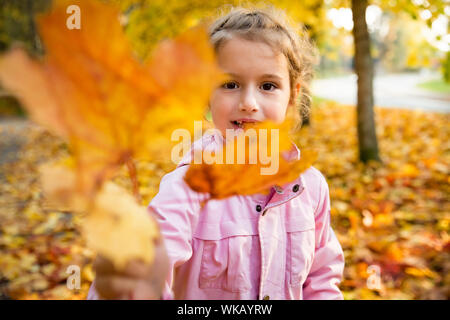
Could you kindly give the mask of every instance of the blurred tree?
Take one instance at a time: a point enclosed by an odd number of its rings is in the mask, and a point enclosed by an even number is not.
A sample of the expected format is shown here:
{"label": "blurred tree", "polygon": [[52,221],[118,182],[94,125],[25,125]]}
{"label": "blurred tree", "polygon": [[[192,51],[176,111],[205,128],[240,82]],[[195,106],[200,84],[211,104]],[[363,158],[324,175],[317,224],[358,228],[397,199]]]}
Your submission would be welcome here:
{"label": "blurred tree", "polygon": [[424,28],[428,28],[423,20],[413,20],[409,14],[401,13],[394,14],[390,12],[384,12],[382,16],[383,22],[383,26],[377,30],[370,33],[372,43],[379,49],[379,58],[381,62],[383,70],[395,72],[414,69],[427,68],[433,68],[438,61],[442,53],[428,41],[424,33]]}
{"label": "blurred tree", "polygon": [[[373,61],[370,48],[370,38],[367,26],[365,13],[368,5],[368,0],[351,0],[350,4],[347,0],[337,0],[330,3],[336,7],[350,6],[352,9],[354,26],[353,30],[355,49],[355,71],[358,77],[357,121],[359,148],[359,157],[361,161],[366,162],[370,160],[374,160],[379,161],[378,144],[375,129],[375,122],[373,108],[374,101],[373,96]],[[440,0],[415,1],[405,0],[372,0],[370,4],[377,5],[383,9],[394,13],[407,12],[413,19],[417,19],[421,16],[420,13],[424,11],[428,12],[427,24],[431,26],[433,21],[443,14],[446,4]]]}
{"label": "blurred tree", "polygon": [[337,28],[332,25],[331,20],[327,19],[323,23],[330,23],[329,29],[326,34],[324,34],[318,44],[320,55],[320,61],[318,73],[319,77],[335,76],[336,75],[348,73],[348,70],[352,69],[353,57],[354,57],[353,38],[351,31],[349,31],[343,28]]}
{"label": "blurred tree", "polygon": [[19,42],[28,50],[30,54],[42,54],[43,50],[39,38],[34,19],[35,14],[44,10],[50,5],[51,0],[22,0],[18,1],[10,0],[0,0],[0,52],[6,50],[14,43]]}
{"label": "blurred tree", "polygon": [[[182,1],[178,0],[108,0],[119,5],[123,15],[122,20],[126,31],[139,57],[145,59],[157,42],[165,38],[172,37],[190,27],[205,19],[214,19],[230,7],[240,5],[242,1],[236,0],[186,0]],[[322,39],[326,33],[326,26],[323,22],[325,18],[325,7],[322,0],[306,0],[302,1],[280,0],[269,0],[264,3],[250,0],[246,5],[262,6],[271,5],[285,10],[291,20],[301,24],[308,32],[312,40],[317,43],[323,43]],[[309,117],[302,114],[304,126],[309,123]]]}
{"label": "blurred tree", "polygon": [[[132,0],[102,0],[119,6],[122,13],[121,21],[138,57],[144,59],[151,53],[152,49],[161,39],[173,37],[188,28],[195,25],[206,17],[212,19],[231,6],[241,5],[240,0]],[[6,50],[15,42],[20,42],[33,54],[41,54],[44,50],[41,46],[33,18],[34,14],[50,6],[52,0],[23,0],[19,1],[7,0],[0,0],[0,51]],[[324,19],[324,4],[322,0],[306,0],[302,1],[280,0],[271,0],[264,2],[249,0],[248,5],[263,6],[269,4],[284,9],[292,20],[303,24],[312,39],[319,44],[324,42],[320,40],[326,33],[326,27],[323,23]],[[309,119],[304,119],[303,124],[308,123]]]}
{"label": "blurred tree", "polygon": [[[15,44],[19,43],[32,55],[41,55],[43,51],[34,21],[34,14],[42,11],[50,5],[50,0],[22,0],[18,1],[12,0],[0,0],[0,53],[6,50]],[[0,117],[7,116],[23,116],[25,112],[16,98],[11,96],[3,90],[0,83]]]}
{"label": "blurred tree", "polygon": [[446,55],[442,62],[442,71],[444,78],[445,82],[450,83],[450,52],[449,50],[446,54]]}
{"label": "blurred tree", "polygon": [[369,160],[375,160],[379,161],[378,144],[375,129],[374,113],[373,108],[374,103],[373,92],[373,62],[370,50],[370,39],[366,19],[367,0],[352,0],[352,8],[354,25],[353,30],[355,49],[355,71],[358,77],[357,84],[358,84],[357,103],[357,125],[360,161],[366,162]]}
{"label": "blurred tree", "polygon": [[[230,7],[240,5],[242,1],[238,0],[210,0],[210,1],[198,0],[107,0],[119,5],[123,14],[123,21],[127,34],[130,38],[134,46],[139,57],[144,58],[148,55],[155,44],[159,41],[165,38],[171,37],[196,24],[205,18],[213,19],[219,15],[225,10]],[[264,2],[250,0],[246,2],[246,5],[253,5],[257,7],[264,6],[268,4],[284,9],[292,20],[296,22],[301,22],[308,31],[311,38],[317,42],[324,35],[325,29],[322,27],[325,13],[323,1],[319,0],[289,1],[291,0],[271,0]]]}

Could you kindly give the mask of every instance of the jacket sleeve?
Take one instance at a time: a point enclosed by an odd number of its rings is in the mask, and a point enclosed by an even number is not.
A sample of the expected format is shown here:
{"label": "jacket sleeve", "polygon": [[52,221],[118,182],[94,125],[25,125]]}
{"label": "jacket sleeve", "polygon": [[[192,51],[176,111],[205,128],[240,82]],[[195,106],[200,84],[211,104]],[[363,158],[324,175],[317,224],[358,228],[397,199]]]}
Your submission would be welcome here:
{"label": "jacket sleeve", "polygon": [[[185,168],[181,169],[176,169],[177,172],[172,172],[164,176],[160,184],[160,188],[158,193],[151,201],[148,208],[151,210],[159,225],[161,234],[162,234],[169,259],[169,273],[166,279],[165,288],[163,294],[163,299],[175,299],[174,294],[172,289],[175,272],[178,267],[190,259],[192,255],[192,239],[193,227],[196,223],[201,200],[199,194],[192,191],[183,180],[184,172]],[[181,175],[178,170],[182,171]]]}
{"label": "jacket sleeve", "polygon": [[330,224],[330,201],[328,184],[322,174],[320,174],[320,189],[318,205],[315,211],[315,250],[314,259],[308,276],[303,285],[303,298],[311,300],[337,300],[344,298],[338,286],[342,278],[345,261],[342,248]]}
{"label": "jacket sleeve", "polygon": [[[176,170],[163,176],[160,185],[158,194],[152,199],[148,207],[150,213],[157,221],[162,235],[169,259],[169,273],[165,283],[165,287],[161,299],[175,299],[172,288],[175,269],[182,264],[190,259],[192,255],[192,227],[197,217],[196,213],[200,208],[199,194],[191,191],[183,179],[185,169],[176,169]],[[87,299],[91,300],[100,299],[95,290],[95,280],[90,287]]]}
{"label": "jacket sleeve", "polygon": [[88,292],[87,299],[88,300],[101,300],[101,299],[98,294],[95,288],[95,278],[91,285]]}

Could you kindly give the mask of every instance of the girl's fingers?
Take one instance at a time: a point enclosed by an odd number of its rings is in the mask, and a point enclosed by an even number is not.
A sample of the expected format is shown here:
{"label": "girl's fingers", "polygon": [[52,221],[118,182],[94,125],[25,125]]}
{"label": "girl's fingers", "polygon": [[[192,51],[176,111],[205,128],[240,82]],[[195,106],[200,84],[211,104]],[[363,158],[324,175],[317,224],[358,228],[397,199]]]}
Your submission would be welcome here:
{"label": "girl's fingers", "polygon": [[128,299],[133,296],[133,293],[136,287],[138,282],[134,279],[127,278],[118,276],[102,276],[96,278],[96,289],[98,293],[102,298],[107,299]]}
{"label": "girl's fingers", "polygon": [[96,285],[97,291],[102,298],[109,299],[159,299],[161,295],[168,272],[169,268],[169,261],[163,239],[155,244],[155,257],[153,263],[149,264],[137,259],[129,261],[123,271],[116,269],[111,261],[103,256],[98,255],[94,261],[93,266],[96,276]]}
{"label": "girl's fingers", "polygon": [[157,272],[158,276],[160,272],[159,269],[168,269],[168,263],[165,262],[168,260],[164,243],[161,236],[160,239],[154,244],[154,248],[155,252],[154,260],[150,265],[140,260],[135,259],[128,262],[124,270],[119,273],[124,274],[122,275],[136,278],[148,278]]}
{"label": "girl's fingers", "polygon": [[146,278],[149,276],[150,272],[150,266],[142,261],[140,260],[132,260],[127,263],[127,264],[124,270],[123,269],[120,273],[126,276],[138,279]]}
{"label": "girl's fingers", "polygon": [[155,258],[152,264],[147,264],[140,260],[135,260],[129,261],[124,270],[120,270],[115,269],[113,263],[108,259],[99,255],[94,262],[94,269],[96,273],[95,285],[98,293],[103,299],[159,299],[163,290],[165,281],[169,270],[169,261],[164,242],[160,241],[155,247]]}
{"label": "girl's fingers", "polygon": [[142,300],[155,300],[160,299],[161,295],[161,293],[159,293],[159,288],[156,288],[152,286],[147,283],[141,281],[139,282],[138,282],[133,292],[131,297],[127,297],[127,299]]}
{"label": "girl's fingers", "polygon": [[105,277],[100,277],[96,279],[96,289],[98,293],[103,299],[124,300],[140,300],[159,299],[161,295],[158,289],[154,288],[144,281],[135,279],[117,276],[107,276]]}
{"label": "girl's fingers", "polygon": [[98,255],[93,263],[93,268],[97,275],[113,275],[129,277],[136,278],[143,278],[149,276],[149,265],[144,263],[140,260],[132,260],[127,263],[125,269],[121,270],[115,268],[113,263],[108,259],[102,256]]}
{"label": "girl's fingers", "polygon": [[96,273],[97,274],[102,275],[113,274],[117,272],[114,267],[113,263],[108,259],[100,255],[97,255],[93,263],[93,268]]}

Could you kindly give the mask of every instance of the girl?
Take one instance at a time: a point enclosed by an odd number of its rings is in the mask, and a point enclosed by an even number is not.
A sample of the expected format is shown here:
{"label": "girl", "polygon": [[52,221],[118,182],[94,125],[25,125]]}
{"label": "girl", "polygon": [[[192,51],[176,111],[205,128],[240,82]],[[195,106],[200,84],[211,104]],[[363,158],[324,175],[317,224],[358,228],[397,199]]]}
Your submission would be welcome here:
{"label": "girl", "polygon": [[[162,178],[159,191],[149,205],[150,212],[158,221],[163,240],[157,246],[156,261],[150,266],[134,260],[123,272],[115,271],[111,263],[99,256],[94,263],[96,278],[88,294],[88,299],[111,298],[156,299],[160,298],[199,299],[343,299],[338,287],[343,273],[344,257],[342,249],[330,225],[330,204],[328,186],[324,176],[313,166],[290,183],[280,187],[273,187],[269,195],[235,196],[222,200],[209,200],[201,210],[201,202],[208,196],[191,190],[183,180],[191,159],[189,154],[180,162],[175,170]],[[210,30],[210,39],[216,50],[219,66],[231,79],[215,90],[210,99],[210,110],[217,133],[204,135],[192,145],[192,150],[199,148],[216,150],[222,146],[226,129],[239,129],[239,123],[269,120],[279,123],[283,121],[289,108],[299,108],[305,112],[309,106],[308,84],[312,75],[313,54],[309,42],[290,27],[282,13],[275,10],[251,10],[236,7],[214,23]],[[294,144],[289,156],[299,159],[301,153]]]}

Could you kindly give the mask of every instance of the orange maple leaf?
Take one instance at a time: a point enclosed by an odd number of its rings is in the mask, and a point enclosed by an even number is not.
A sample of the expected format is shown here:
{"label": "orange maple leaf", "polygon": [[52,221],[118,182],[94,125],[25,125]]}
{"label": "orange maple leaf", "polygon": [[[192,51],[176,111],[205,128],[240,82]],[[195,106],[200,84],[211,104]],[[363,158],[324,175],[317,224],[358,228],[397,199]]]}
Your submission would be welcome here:
{"label": "orange maple leaf", "polygon": [[203,26],[188,31],[174,40],[168,40],[160,44],[146,62],[142,63],[135,58],[118,19],[120,13],[115,8],[97,1],[78,0],[81,14],[81,29],[69,30],[66,26],[67,15],[66,10],[71,1],[56,1],[52,11],[37,18],[39,29],[47,53],[41,62],[32,60],[20,49],[14,49],[0,59],[0,80],[5,87],[19,97],[32,118],[58,135],[66,138],[76,160],[78,189],[88,194],[94,194],[119,166],[127,163],[137,194],[137,182],[133,159],[153,159],[161,153],[161,147],[171,146],[170,133],[179,128],[191,129],[194,120],[201,120],[210,92],[220,78],[213,51]]}
{"label": "orange maple leaf", "polygon": [[[272,186],[276,185],[280,186],[293,181],[303,172],[310,167],[317,157],[317,152],[310,150],[302,150],[300,159],[288,159],[283,155],[292,145],[289,138],[289,130],[292,126],[293,120],[289,118],[279,125],[267,121],[260,124],[244,128],[244,132],[238,134],[232,139],[224,139],[224,147],[216,152],[202,151],[202,159],[208,158],[207,162],[203,161],[199,164],[191,163],[184,180],[194,191],[208,193],[211,199],[221,199],[235,195],[249,195],[257,193],[267,194]],[[270,170],[271,163],[266,159],[262,161],[262,153],[277,163],[276,170]],[[272,144],[277,144],[277,148],[272,149]],[[243,158],[238,159],[239,150]],[[226,154],[232,150],[231,156]],[[214,159],[213,164],[209,159]],[[249,142],[245,143],[248,137]]]}

